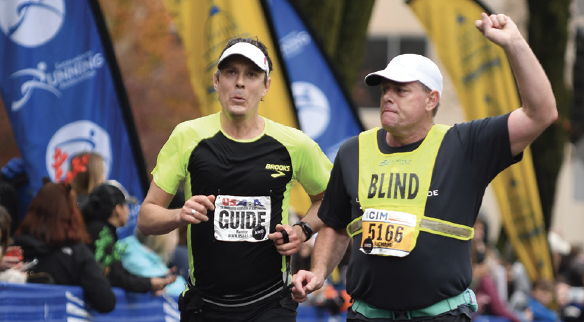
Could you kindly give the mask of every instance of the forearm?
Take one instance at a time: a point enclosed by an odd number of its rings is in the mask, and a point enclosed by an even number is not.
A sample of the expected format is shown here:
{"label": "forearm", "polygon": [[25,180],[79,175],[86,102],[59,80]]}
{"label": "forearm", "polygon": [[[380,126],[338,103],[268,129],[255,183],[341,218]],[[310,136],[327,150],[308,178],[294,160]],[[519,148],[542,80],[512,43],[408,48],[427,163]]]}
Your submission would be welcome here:
{"label": "forearm", "polygon": [[317,236],[313,250],[312,255],[311,271],[316,275],[320,276],[324,279],[326,279],[338,264],[344,255],[350,240],[350,239],[345,230],[336,230],[323,223],[321,228]]}
{"label": "forearm", "polygon": [[138,216],[137,225],[143,235],[160,235],[168,233],[179,227],[183,224],[180,219],[180,213],[181,209],[168,209],[152,203],[143,203]]}
{"label": "forearm", "polygon": [[503,47],[507,55],[516,80],[525,114],[530,118],[549,125],[557,118],[557,112],[555,99],[550,82],[543,68],[525,39],[519,36],[515,39]]}

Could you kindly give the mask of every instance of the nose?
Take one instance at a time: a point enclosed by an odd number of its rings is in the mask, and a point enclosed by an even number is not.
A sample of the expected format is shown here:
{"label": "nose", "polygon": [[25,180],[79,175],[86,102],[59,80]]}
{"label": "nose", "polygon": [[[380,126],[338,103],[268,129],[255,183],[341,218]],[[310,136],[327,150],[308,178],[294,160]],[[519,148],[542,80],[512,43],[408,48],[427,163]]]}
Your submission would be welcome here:
{"label": "nose", "polygon": [[244,88],[244,73],[239,73],[236,79],[236,87],[239,88]]}
{"label": "nose", "polygon": [[393,102],[394,98],[394,93],[391,88],[388,88],[385,90],[386,91],[382,93],[381,98],[382,101],[386,101]]}

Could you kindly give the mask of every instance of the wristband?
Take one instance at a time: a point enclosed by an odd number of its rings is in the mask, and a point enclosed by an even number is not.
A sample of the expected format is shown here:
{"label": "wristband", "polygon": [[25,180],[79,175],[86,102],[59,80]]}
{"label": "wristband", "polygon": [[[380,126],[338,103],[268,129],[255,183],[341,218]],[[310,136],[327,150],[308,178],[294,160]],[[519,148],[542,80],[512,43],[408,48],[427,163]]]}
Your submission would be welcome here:
{"label": "wristband", "polygon": [[296,223],[293,226],[299,225],[302,229],[304,233],[306,236],[306,241],[310,240],[313,234],[313,231],[309,224],[306,222],[300,221]]}

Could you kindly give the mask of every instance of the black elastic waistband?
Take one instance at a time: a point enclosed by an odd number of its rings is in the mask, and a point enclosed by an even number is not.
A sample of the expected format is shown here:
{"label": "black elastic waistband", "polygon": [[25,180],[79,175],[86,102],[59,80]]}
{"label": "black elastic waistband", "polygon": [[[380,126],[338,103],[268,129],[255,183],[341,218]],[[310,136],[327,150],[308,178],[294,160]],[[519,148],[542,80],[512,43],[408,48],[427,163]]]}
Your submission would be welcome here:
{"label": "black elastic waistband", "polygon": [[[278,282],[263,290],[254,294],[242,296],[235,295],[231,296],[218,296],[205,293],[198,289],[198,291],[203,301],[207,304],[213,305],[224,308],[235,308],[244,307],[248,305],[263,303],[276,297],[280,296],[283,287],[283,283],[280,279]],[[189,289],[196,288],[189,277],[188,285]]]}

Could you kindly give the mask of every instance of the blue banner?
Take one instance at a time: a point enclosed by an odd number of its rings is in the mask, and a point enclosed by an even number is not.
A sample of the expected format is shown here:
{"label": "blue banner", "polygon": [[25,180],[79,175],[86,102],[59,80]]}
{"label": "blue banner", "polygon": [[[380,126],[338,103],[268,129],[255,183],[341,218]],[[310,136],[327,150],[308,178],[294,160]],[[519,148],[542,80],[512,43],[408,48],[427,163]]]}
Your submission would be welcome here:
{"label": "blue banner", "polygon": [[[42,185],[42,177],[48,177],[54,181],[63,180],[68,170],[69,159],[78,152],[91,151],[99,153],[104,159],[106,179],[114,179],[120,182],[132,195],[143,201],[148,184],[146,169],[128,101],[117,65],[112,47],[97,0],[49,0],[41,1],[19,0],[1,0],[0,8],[0,90],[30,182],[31,189],[35,194]],[[53,164],[58,151],[67,155],[58,172]]]}
{"label": "blue banner", "polygon": [[264,0],[273,28],[276,34],[274,38],[278,39],[280,48],[298,116],[301,130],[317,142],[329,159],[334,160],[339,147],[345,140],[360,133],[363,128],[355,109],[348,95],[341,85],[324,53],[295,9],[287,0]]}

